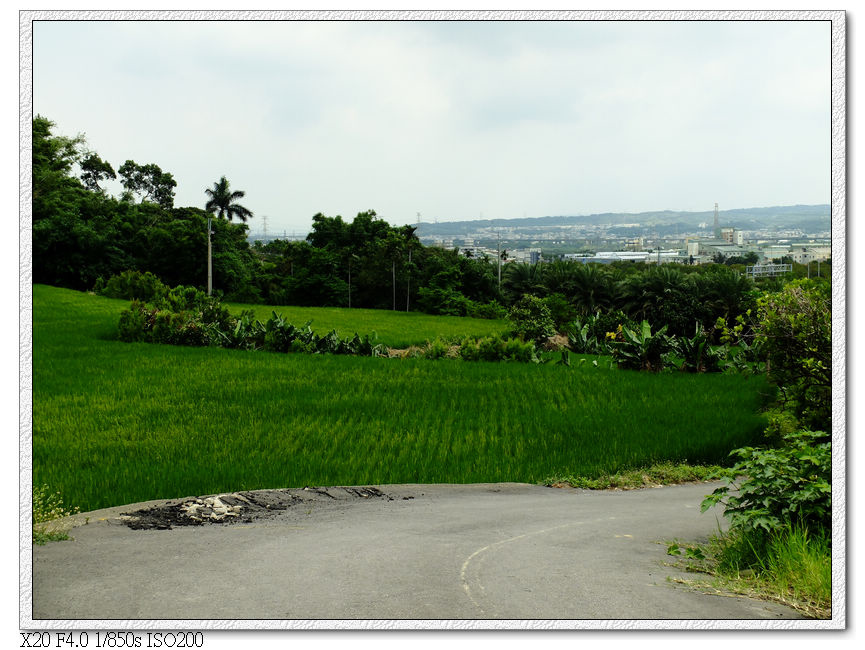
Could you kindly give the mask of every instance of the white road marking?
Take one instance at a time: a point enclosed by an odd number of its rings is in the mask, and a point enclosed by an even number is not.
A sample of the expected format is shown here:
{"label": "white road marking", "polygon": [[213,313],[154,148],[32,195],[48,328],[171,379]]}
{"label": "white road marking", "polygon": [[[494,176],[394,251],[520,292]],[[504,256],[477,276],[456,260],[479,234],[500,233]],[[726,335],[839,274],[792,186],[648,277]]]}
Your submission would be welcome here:
{"label": "white road marking", "polygon": [[[471,588],[468,581],[467,575],[469,564],[477,557],[489,550],[494,549],[509,543],[532,536],[546,533],[563,528],[572,526],[581,525],[585,522],[573,522],[526,533],[509,538],[490,544],[479,549],[472,553],[464,562],[461,568],[460,575],[464,591],[473,604],[484,614],[484,609],[473,596]],[[477,588],[482,592],[486,591],[478,579],[477,582]]]}

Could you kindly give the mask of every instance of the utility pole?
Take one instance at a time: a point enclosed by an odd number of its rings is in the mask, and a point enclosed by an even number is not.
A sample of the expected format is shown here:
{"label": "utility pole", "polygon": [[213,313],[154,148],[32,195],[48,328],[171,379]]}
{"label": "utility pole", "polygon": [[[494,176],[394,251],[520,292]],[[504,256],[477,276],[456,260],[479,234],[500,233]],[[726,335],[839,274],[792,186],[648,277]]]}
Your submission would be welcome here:
{"label": "utility pole", "polygon": [[412,250],[409,244],[408,262],[407,273],[407,282],[406,305],[406,312],[410,311],[409,310],[410,304],[410,278],[411,262]]}
{"label": "utility pole", "polygon": [[501,289],[501,239],[500,232],[497,232],[498,239],[497,252],[498,279],[498,284],[499,292]]}
{"label": "utility pole", "polygon": [[212,292],[212,266],[211,243],[211,218],[212,217],[208,216],[207,223],[207,231],[208,253],[207,264],[208,280],[208,296],[210,296]]}

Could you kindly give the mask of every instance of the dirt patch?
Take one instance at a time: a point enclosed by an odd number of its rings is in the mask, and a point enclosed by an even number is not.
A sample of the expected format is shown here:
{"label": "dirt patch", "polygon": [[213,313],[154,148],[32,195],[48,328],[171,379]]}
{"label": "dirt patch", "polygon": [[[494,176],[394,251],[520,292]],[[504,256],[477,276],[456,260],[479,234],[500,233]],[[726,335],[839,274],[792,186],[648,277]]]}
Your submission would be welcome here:
{"label": "dirt patch", "polygon": [[373,487],[308,487],[301,489],[292,489],[237,492],[200,497],[191,497],[174,501],[169,501],[162,505],[121,514],[122,523],[135,530],[167,530],[177,526],[193,526],[247,522],[263,518],[269,518],[296,505],[327,501],[349,501],[355,499],[383,498],[390,501],[395,499]]}

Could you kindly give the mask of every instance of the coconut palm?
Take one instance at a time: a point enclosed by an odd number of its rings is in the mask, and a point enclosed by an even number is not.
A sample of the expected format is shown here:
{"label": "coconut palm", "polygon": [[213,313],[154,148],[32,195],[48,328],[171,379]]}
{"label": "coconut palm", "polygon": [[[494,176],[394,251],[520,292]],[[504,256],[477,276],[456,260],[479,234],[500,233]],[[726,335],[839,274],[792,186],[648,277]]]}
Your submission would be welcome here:
{"label": "coconut palm", "polygon": [[215,183],[213,189],[206,189],[205,193],[210,197],[205,207],[206,211],[216,214],[219,219],[227,218],[230,222],[236,215],[243,223],[254,214],[245,207],[235,202],[246,195],[244,191],[230,191],[230,186],[228,181],[225,176],[222,176],[219,182]]}

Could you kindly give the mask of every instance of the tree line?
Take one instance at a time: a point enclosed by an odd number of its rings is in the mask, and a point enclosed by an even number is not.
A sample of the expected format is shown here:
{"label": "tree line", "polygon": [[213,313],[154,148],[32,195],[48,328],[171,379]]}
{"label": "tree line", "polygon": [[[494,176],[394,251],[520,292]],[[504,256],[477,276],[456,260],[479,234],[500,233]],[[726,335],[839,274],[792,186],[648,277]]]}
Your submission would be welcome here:
{"label": "tree line", "polygon": [[[313,215],[311,231],[304,241],[247,242],[247,221],[254,213],[239,202],[245,193],[233,190],[224,176],[210,188],[202,188],[202,207],[174,207],[175,178],[154,163],[140,164],[128,159],[116,170],[88,148],[82,136],[71,138],[53,133],[54,123],[39,115],[33,121],[33,282],[84,290],[127,270],[150,271],[168,286],[184,285],[204,287],[207,281],[207,220],[212,217],[213,286],[225,299],[249,303],[384,309],[479,317],[501,317],[525,294],[544,299],[558,324],[599,312],[620,311],[636,320],[647,320],[657,327],[666,325],[671,334],[692,335],[696,322],[711,328],[719,316],[731,321],[754,306],[759,290],[734,267],[716,264],[694,266],[671,264],[660,266],[623,262],[604,265],[559,260],[540,264],[510,263],[502,265],[496,257],[462,255],[456,250],[422,245],[413,226],[392,226],[369,208],[348,221],[339,216]],[[119,179],[124,189],[119,197],[109,195],[102,185],[109,179]]]}

